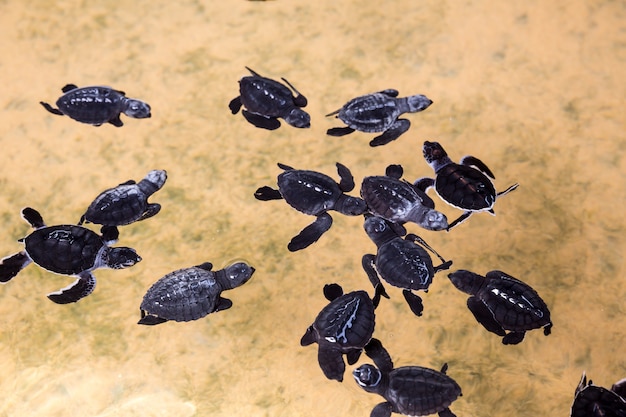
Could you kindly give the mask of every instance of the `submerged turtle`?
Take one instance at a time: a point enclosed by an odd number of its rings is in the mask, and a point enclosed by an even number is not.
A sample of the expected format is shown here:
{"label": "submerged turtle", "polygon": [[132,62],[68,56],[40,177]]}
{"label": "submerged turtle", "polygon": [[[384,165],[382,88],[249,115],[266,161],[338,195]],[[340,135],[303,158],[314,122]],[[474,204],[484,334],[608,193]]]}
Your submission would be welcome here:
{"label": "submerged turtle", "polygon": [[382,91],[357,97],[349,101],[340,109],[326,115],[330,117],[334,115],[348,125],[347,127],[332,128],[326,131],[329,136],[343,136],[351,133],[356,130],[369,133],[376,132],[384,132],[379,136],[375,137],[370,143],[372,147],[384,145],[396,139],[410,128],[410,120],[397,118],[403,114],[423,111],[431,105],[432,101],[423,95],[415,95],[397,99],[399,92],[393,88]]}
{"label": "submerged turtle", "polygon": [[331,302],[322,309],[312,325],[308,327],[300,342],[303,347],[318,342],[318,361],[321,368],[327,378],[342,381],[345,367],[342,355],[346,354],[348,363],[352,365],[357,362],[363,349],[371,342],[375,324],[375,315],[374,311],[380,299],[378,291],[372,301],[365,291],[356,291],[344,294],[342,289],[337,283],[324,286],[324,295]]}
{"label": "submerged turtle", "polygon": [[449,274],[449,278],[456,288],[472,296],[467,300],[467,305],[479,323],[489,331],[503,337],[502,344],[518,344],[523,340],[526,331],[541,328],[546,336],[551,333],[552,323],[550,319],[550,312],[544,301],[540,298],[536,291],[525,283],[501,271],[493,270],[482,276],[466,270],[459,270]]}
{"label": "submerged turtle", "polygon": [[287,248],[292,252],[306,248],[320,238],[332,225],[332,218],[327,210],[334,210],[352,216],[363,214],[366,210],[366,203],[360,198],[343,194],[352,190],[355,185],[350,169],[339,163],[336,164],[341,183],[337,183],[331,177],[315,171],[297,170],[279,162],[278,167],[286,171],[278,175],[278,190],[265,186],[258,189],[255,193],[256,198],[263,201],[280,199],[284,199],[293,208],[305,214],[317,216],[316,220],[304,229],[290,241]]}
{"label": "submerged turtle", "polygon": [[[446,261],[421,238],[413,234],[409,234],[404,238],[400,237],[387,221],[380,217],[367,215],[363,226],[367,234],[378,247],[377,255],[369,254],[364,255],[362,259],[362,265],[367,274],[370,281],[375,288],[382,286],[379,276],[392,286],[402,288],[405,299],[414,314],[421,316],[423,309],[422,299],[411,290],[422,290],[427,292],[434,276],[439,271],[449,269],[453,261]],[[430,257],[424,248],[431,250],[443,263],[434,267]],[[384,289],[380,289],[382,295],[388,297]]]}
{"label": "submerged turtle", "polygon": [[155,325],[171,320],[179,322],[196,320],[211,313],[227,309],[232,306],[232,301],[221,296],[221,292],[241,286],[251,278],[256,269],[243,262],[234,263],[222,270],[212,271],[212,263],[206,262],[199,265],[174,271],[162,277],[151,286],[143,298],[140,308],[141,312],[141,318],[137,324],[150,325]]}
{"label": "submerged turtle", "polygon": [[368,176],[363,179],[360,194],[367,204],[369,212],[391,222],[398,223],[412,222],[428,230],[445,230],[448,226],[447,218],[444,214],[436,210],[434,202],[424,191],[405,181],[400,180],[404,169],[399,165],[391,165],[387,168],[385,176]]}
{"label": "submerged turtle", "polygon": [[[228,105],[233,114],[237,113],[243,105],[245,108],[242,112],[247,121],[257,127],[272,130],[277,129],[281,124],[278,118],[282,118],[290,125],[299,128],[310,128],[310,115],[301,109],[307,105],[307,99],[296,90],[285,78],[281,78],[291,89],[274,80],[261,76],[250,68],[246,67],[253,75],[244,77],[240,81],[240,96],[235,97]],[[292,94],[291,90],[295,91],[296,97]]]}
{"label": "submerged turtle", "polygon": [[83,123],[99,126],[105,123],[110,123],[117,127],[121,127],[123,123],[120,119],[121,112],[129,117],[141,119],[151,117],[151,109],[149,105],[142,101],[125,97],[125,92],[102,86],[92,86],[79,88],[73,84],[69,84],[61,88],[64,94],[56,101],[57,109],[44,102],[40,102],[46,110],[56,115],[66,115],[73,119]]}
{"label": "submerged turtle", "polygon": [[152,217],[160,211],[161,207],[159,203],[148,203],[147,199],[154,193],[162,188],[167,178],[167,173],[163,170],[152,170],[137,184],[133,179],[117,186],[106,190],[96,197],[80,220],[79,224],[86,222],[109,226],[115,226],[126,225]]}
{"label": "submerged turtle", "polygon": [[74,275],[79,277],[73,284],[56,292],[49,294],[48,298],[55,303],[64,304],[76,302],[90,294],[95,289],[96,281],[92,271],[98,268],[123,269],[134,265],[142,259],[134,249],[125,247],[109,247],[107,243],[117,240],[117,228],[103,228],[103,236],[99,235],[89,229],[74,225],[66,225],[46,226],[40,214],[34,209],[27,207],[22,210],[22,217],[36,230],[21,240],[25,245],[25,250],[2,259],[0,263],[0,282],[6,283],[32,262],[49,271],[64,275]]}
{"label": "submerged turtle", "polygon": [[493,207],[497,198],[516,189],[520,185],[515,183],[503,191],[497,193],[491,179],[496,179],[489,168],[480,160],[472,156],[466,156],[460,160],[460,164],[454,163],[440,144],[436,142],[425,141],[423,147],[423,153],[427,163],[435,170],[436,178],[419,178],[415,183],[418,188],[425,190],[430,187],[434,186],[436,193],[446,202],[452,206],[465,211],[461,216],[449,225],[448,230],[461,223],[475,212],[486,211],[495,216]]}
{"label": "submerged turtle", "polygon": [[380,346],[370,352],[376,365],[368,364],[362,365],[353,371],[353,376],[355,380],[365,391],[383,396],[386,401],[375,406],[370,415],[372,417],[389,417],[393,413],[398,413],[410,416],[425,416],[436,413],[441,417],[456,417],[448,407],[463,393],[457,382],[446,374],[448,366],[444,364],[440,372],[420,366],[406,366],[395,368],[389,354]]}
{"label": "submerged turtle", "polygon": [[626,417],[626,379],[622,379],[613,385],[610,390],[593,384],[591,380],[587,381],[585,372],[583,372],[581,379],[575,391],[575,397],[571,407],[570,417]]}

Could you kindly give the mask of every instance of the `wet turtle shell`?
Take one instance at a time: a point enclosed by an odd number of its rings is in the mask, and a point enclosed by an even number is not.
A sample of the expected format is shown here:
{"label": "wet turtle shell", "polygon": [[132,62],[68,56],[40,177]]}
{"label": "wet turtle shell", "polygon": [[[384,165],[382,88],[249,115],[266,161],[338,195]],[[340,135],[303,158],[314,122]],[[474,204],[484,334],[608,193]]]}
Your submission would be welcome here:
{"label": "wet turtle shell", "polygon": [[48,298],[56,303],[63,304],[75,302],[90,294],[96,286],[96,280],[92,273],[95,269],[104,267],[119,269],[132,266],[141,260],[134,249],[123,247],[111,248],[106,243],[117,239],[117,229],[103,229],[103,236],[98,235],[89,229],[74,225],[64,225],[46,226],[40,214],[32,208],[24,208],[21,215],[35,229],[32,233],[21,240],[25,246],[24,250],[1,260],[0,267],[0,282],[5,283],[14,277],[25,267],[32,262],[51,272],[64,275],[74,275],[79,278],[71,285],[57,292],[49,294]]}
{"label": "wet turtle shell", "polygon": [[111,226],[127,225],[137,221],[144,220],[157,214],[161,208],[160,204],[147,202],[148,198],[163,186],[167,178],[167,173],[163,170],[152,170],[138,183],[130,180],[115,187],[106,190],[96,197],[80,220],[79,224],[85,222]]}
{"label": "wet turtle shell", "polygon": [[380,297],[377,293],[373,301],[365,291],[360,290],[345,294],[338,284],[325,285],[324,293],[330,303],[321,310],[314,322],[307,330],[301,339],[301,345],[306,346],[316,342],[319,346],[318,361],[320,366],[327,378],[342,381],[345,368],[343,354],[347,355],[348,364],[355,364],[367,344],[371,341],[375,325],[375,310]]}
{"label": "wet turtle shell", "polygon": [[129,117],[138,118],[151,118],[151,109],[149,105],[142,101],[125,97],[125,92],[102,86],[92,86],[79,88],[73,84],[67,84],[62,90],[64,94],[55,102],[58,108],[54,108],[47,103],[40,102],[48,111],[56,115],[66,115],[75,120],[84,123],[99,126],[105,123],[110,123],[117,127],[121,127],[123,123],[120,119],[121,112]]}
{"label": "wet turtle shell", "polygon": [[386,176],[369,176],[364,178],[361,187],[360,194],[367,204],[368,210],[371,214],[381,217],[388,221],[402,224],[408,222],[412,222],[428,230],[443,230],[448,228],[447,218],[443,213],[436,211],[434,202],[424,191],[409,183],[400,179],[402,175],[402,167],[398,165],[392,165],[387,168]]}
{"label": "wet turtle shell", "polygon": [[[242,112],[247,121],[257,127],[272,130],[276,129],[281,126],[278,118],[282,118],[289,124],[298,128],[310,128],[310,115],[301,109],[307,105],[307,99],[296,90],[285,78],[281,78],[290,88],[272,79],[261,76],[250,68],[246,67],[253,75],[244,77],[239,81],[240,95],[231,100],[229,107],[232,113],[236,114],[242,106],[246,107]],[[297,96],[293,95],[291,89],[295,92]]]}
{"label": "wet turtle shell", "polygon": [[[376,255],[370,254],[363,255],[362,264],[372,284],[376,288],[382,285],[380,281],[379,276],[389,284],[403,289],[403,294],[413,313],[420,316],[423,310],[422,299],[411,291],[420,290],[427,291],[436,272],[447,269],[452,265],[452,261],[446,261],[421,238],[413,234],[409,234],[404,238],[398,235],[385,219],[375,216],[366,216],[364,227],[367,234],[376,245],[378,249]],[[441,265],[434,267],[431,258],[424,248],[430,250],[442,261]],[[387,296],[386,292],[382,290],[383,295]]]}
{"label": "wet turtle shell", "polygon": [[219,271],[212,271],[212,264],[207,262],[200,265],[177,270],[169,273],[161,278],[152,285],[146,293],[140,306],[141,318],[137,324],[154,325],[170,320],[181,322],[196,320],[211,313],[227,309],[232,306],[231,300],[221,297],[221,292],[243,285],[252,277],[255,269],[243,262],[237,262]]}
{"label": "wet turtle shell", "polygon": [[328,136],[344,136],[355,131],[370,132],[383,132],[383,134],[375,138],[370,143],[371,147],[384,145],[396,139],[410,128],[410,121],[406,119],[398,119],[401,114],[423,111],[431,105],[433,101],[422,95],[416,95],[397,99],[398,91],[393,89],[388,89],[382,91],[357,97],[347,102],[339,109],[325,116],[335,116],[345,123],[348,127],[332,128],[327,131]]}
{"label": "wet turtle shell", "polygon": [[588,381],[584,371],[575,392],[575,397],[571,407],[570,417],[626,417],[626,379],[622,379],[613,385],[610,390],[593,384],[591,380]]}
{"label": "wet turtle shell", "polygon": [[410,416],[425,416],[437,413],[441,417],[455,417],[449,407],[462,393],[460,386],[450,377],[446,373],[448,367],[445,363],[440,372],[420,366],[404,366],[393,369],[393,363],[389,355],[380,345],[371,353],[376,365],[368,364],[362,365],[353,371],[353,376],[358,385],[362,387],[365,391],[383,396],[386,401],[377,405],[371,412],[371,417],[389,417],[392,413],[398,413]]}
{"label": "wet turtle shell", "polygon": [[319,239],[332,225],[332,217],[326,211],[334,210],[346,215],[353,216],[363,214],[366,209],[366,203],[360,198],[350,196],[344,193],[351,191],[354,187],[354,180],[348,168],[337,162],[337,169],[342,181],[338,183],[330,177],[319,172],[306,170],[297,170],[279,162],[278,166],[285,171],[278,176],[278,190],[266,186],[259,188],[255,193],[255,198],[263,201],[279,199],[283,199],[293,208],[305,214],[317,216],[314,222],[302,230],[299,235],[295,236],[288,245],[289,251],[297,251],[307,247]]}
{"label": "wet turtle shell", "polygon": [[493,207],[497,198],[516,189],[519,184],[514,184],[503,191],[497,193],[492,181],[495,177],[489,168],[480,160],[472,156],[465,156],[458,164],[451,161],[443,147],[437,142],[424,141],[423,152],[426,161],[435,170],[436,178],[421,178],[416,181],[416,186],[425,190],[433,185],[440,198],[452,206],[466,212],[448,226],[448,230],[467,219],[474,212],[486,211],[495,215]]}
{"label": "wet turtle shell", "polygon": [[468,307],[478,321],[489,331],[503,337],[502,344],[519,344],[523,339],[527,330],[542,328],[546,336],[551,333],[552,324],[548,307],[535,290],[525,283],[501,271],[493,270],[482,276],[466,270],[459,270],[449,274],[449,278],[456,288],[468,294],[472,295],[467,302]]}

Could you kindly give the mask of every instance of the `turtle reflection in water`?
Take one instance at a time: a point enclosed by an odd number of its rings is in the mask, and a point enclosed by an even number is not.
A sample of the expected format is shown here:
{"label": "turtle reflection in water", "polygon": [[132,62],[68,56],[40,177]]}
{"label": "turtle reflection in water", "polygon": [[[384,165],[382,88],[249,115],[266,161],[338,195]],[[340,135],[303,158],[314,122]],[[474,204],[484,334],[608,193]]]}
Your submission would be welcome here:
{"label": "turtle reflection in water", "polygon": [[570,417],[626,417],[626,378],[615,383],[610,390],[593,384],[591,380],[588,381],[584,371],[575,392],[575,398],[572,404],[571,409]]}
{"label": "turtle reflection in water", "polygon": [[313,223],[303,229],[297,236],[293,237],[287,247],[292,252],[304,249],[318,240],[332,225],[333,220],[328,211],[334,210],[346,215],[354,216],[362,214],[366,211],[366,204],[361,198],[349,196],[344,193],[353,190],[355,185],[353,177],[349,169],[340,163],[335,164],[341,179],[339,184],[329,176],[315,171],[303,170],[297,170],[289,166],[279,163],[279,167],[285,171],[278,176],[278,189],[274,189],[268,186],[261,187],[254,193],[256,199],[264,201],[283,199],[293,208],[303,213],[317,217]]}
{"label": "turtle reflection in water", "polygon": [[342,288],[337,284],[329,284],[324,287],[324,295],[331,302],[322,309],[312,325],[308,327],[300,342],[303,347],[315,343],[319,344],[318,357],[319,364],[327,379],[342,381],[345,369],[343,355],[347,355],[347,361],[351,365],[357,362],[363,349],[371,343],[375,324],[375,315],[374,311],[381,299],[378,291],[372,300],[365,291],[360,290],[344,294]]}
{"label": "turtle reflection in water", "polygon": [[397,97],[399,93],[396,89],[389,89],[357,97],[349,101],[339,109],[326,115],[331,116],[335,115],[348,126],[328,129],[327,134],[331,136],[343,136],[351,133],[356,130],[369,133],[378,132],[384,132],[368,143],[373,147],[384,145],[396,139],[410,128],[410,121],[406,119],[400,119],[399,116],[405,113],[413,113],[423,111],[431,105],[432,101],[423,95],[415,95],[401,98]]}
{"label": "turtle reflection in water", "polygon": [[32,233],[21,240],[24,244],[24,250],[20,252],[2,259],[0,263],[0,283],[6,283],[32,262],[49,271],[59,274],[79,277],[73,284],[56,292],[49,294],[48,298],[55,303],[64,304],[76,302],[92,293],[96,285],[96,280],[92,271],[99,268],[121,269],[130,267],[142,260],[134,249],[125,247],[109,247],[108,244],[118,239],[118,233],[116,227],[103,227],[103,236],[99,235],[89,229],[74,225],[64,225],[46,226],[39,212],[29,207],[22,209],[22,217],[35,229]]}
{"label": "turtle reflection in water", "polygon": [[534,289],[525,283],[501,271],[493,270],[483,276],[464,270],[459,270],[449,274],[449,278],[456,288],[471,295],[467,301],[467,305],[479,323],[489,331],[503,337],[502,344],[518,344],[523,340],[526,331],[534,329],[543,328],[544,335],[549,335],[553,324],[550,319],[550,312],[547,306]]}
{"label": "turtle reflection in water", "polygon": [[375,406],[369,417],[390,417],[392,413],[398,413],[410,416],[425,416],[436,413],[441,417],[456,417],[449,407],[462,393],[460,386],[450,377],[446,373],[448,367],[445,363],[440,371],[418,366],[406,366],[395,368],[389,355],[382,346],[371,345],[368,353],[376,365],[368,364],[362,365],[353,371],[353,376],[355,380],[365,391],[383,396],[386,401]]}
{"label": "turtle reflection in water", "polygon": [[255,269],[243,262],[237,262],[219,271],[212,271],[212,265],[210,261],[193,267],[176,270],[166,275],[153,284],[144,297],[140,307],[142,317],[137,324],[154,325],[170,320],[181,322],[196,320],[211,313],[227,309],[232,306],[232,301],[221,296],[222,291],[231,289],[241,286],[251,278]]}
{"label": "turtle reflection in water", "polygon": [[105,123],[109,123],[117,127],[123,126],[120,116],[121,112],[129,117],[141,119],[151,117],[151,109],[149,105],[142,101],[125,97],[125,92],[102,86],[94,86],[79,88],[73,84],[68,84],[62,88],[63,94],[56,102],[58,109],[44,102],[39,103],[51,113],[57,115],[66,115],[75,120],[84,123],[99,126]]}
{"label": "turtle reflection in water", "polygon": [[493,208],[496,199],[516,189],[519,184],[515,183],[503,191],[497,193],[491,179],[496,179],[489,168],[478,158],[471,156],[463,157],[459,164],[453,162],[439,143],[426,141],[423,146],[423,155],[427,162],[434,170],[437,178],[419,178],[414,184],[423,191],[433,186],[436,192],[445,202],[454,207],[465,211],[461,216],[448,225],[448,230],[463,222],[475,212],[487,211],[495,216]]}
{"label": "turtle reflection in water", "polygon": [[242,106],[246,108],[241,112],[247,121],[257,127],[269,130],[276,130],[281,124],[278,118],[282,118],[290,125],[299,128],[310,128],[310,115],[301,109],[307,105],[307,99],[302,95],[284,78],[281,79],[296,93],[295,97],[289,88],[274,80],[261,76],[250,68],[246,67],[253,75],[244,77],[240,81],[240,95],[235,98],[228,104],[232,114],[236,114]]}

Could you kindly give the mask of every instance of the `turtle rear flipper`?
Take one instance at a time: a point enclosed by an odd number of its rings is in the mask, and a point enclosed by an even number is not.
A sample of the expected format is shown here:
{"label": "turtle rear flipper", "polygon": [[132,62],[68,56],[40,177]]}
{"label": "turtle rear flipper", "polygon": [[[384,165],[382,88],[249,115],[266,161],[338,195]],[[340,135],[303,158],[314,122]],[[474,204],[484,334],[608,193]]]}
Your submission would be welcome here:
{"label": "turtle rear flipper", "polygon": [[318,240],[332,225],[332,217],[327,213],[325,212],[317,216],[317,219],[311,224],[303,229],[298,235],[293,238],[288,245],[288,250],[292,252],[304,249]]}
{"label": "turtle rear flipper", "polygon": [[92,293],[96,285],[96,280],[91,272],[84,272],[79,274],[79,278],[72,284],[56,292],[48,294],[48,298],[52,301],[58,304],[67,304],[76,302]]}
{"label": "turtle rear flipper", "polygon": [[14,277],[25,267],[32,262],[32,261],[24,251],[11,255],[0,260],[0,283],[5,283],[9,281]]}
{"label": "turtle rear flipper", "polygon": [[411,310],[415,315],[420,316],[422,315],[424,309],[421,297],[417,295],[406,289],[403,290],[403,295],[405,299]]}
{"label": "turtle rear flipper", "polygon": [[369,143],[371,147],[373,147],[385,145],[394,140],[395,140],[404,133],[410,128],[410,121],[406,119],[398,119],[382,134],[376,137]]}
{"label": "turtle rear flipper", "polygon": [[242,113],[248,122],[252,124],[256,127],[261,128],[268,130],[275,130],[279,128],[281,124],[277,118],[273,117],[267,117],[255,114],[245,110],[243,110]]}
{"label": "turtle rear flipper", "polygon": [[[119,114],[107,122],[117,127],[122,127],[123,125],[123,123],[120,118],[120,116]],[[95,126],[99,126],[102,124],[95,124]]]}
{"label": "turtle rear flipper", "polygon": [[456,413],[455,415],[449,408],[446,408],[438,413],[439,417],[456,417]]}
{"label": "turtle rear flipper", "polygon": [[331,128],[327,130],[327,135],[332,136],[339,137],[347,135],[353,133],[355,129],[348,127],[338,127],[334,128]]}
{"label": "turtle rear flipper", "polygon": [[230,102],[228,106],[232,113],[233,114],[234,114],[238,113],[242,106],[241,98],[242,97],[238,96],[233,99]]}
{"label": "turtle rear flipper", "polygon": [[345,364],[341,352],[335,349],[331,349],[320,347],[318,351],[318,362],[323,372],[328,379],[335,380],[342,382],[345,369]]}
{"label": "turtle rear flipper", "polygon": [[138,322],[138,324],[147,325],[155,325],[163,323],[167,321],[167,320],[154,315],[148,314],[147,315],[145,311],[141,310],[141,318]]}
{"label": "turtle rear flipper", "polygon": [[389,402],[384,402],[375,406],[372,410],[370,417],[390,417],[392,414],[393,409],[393,405]]}
{"label": "turtle rear flipper", "polygon": [[511,332],[506,335],[502,340],[502,343],[506,345],[512,345],[519,344],[524,339],[525,333],[524,331],[519,331],[517,332]]}

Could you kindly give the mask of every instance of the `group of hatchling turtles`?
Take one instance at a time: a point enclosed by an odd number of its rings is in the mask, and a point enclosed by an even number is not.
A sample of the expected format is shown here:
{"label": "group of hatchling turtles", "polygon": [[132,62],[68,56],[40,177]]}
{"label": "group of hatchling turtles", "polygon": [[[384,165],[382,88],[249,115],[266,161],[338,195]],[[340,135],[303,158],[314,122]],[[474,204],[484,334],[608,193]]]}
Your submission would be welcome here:
{"label": "group of hatchling turtles", "polygon": [[[411,312],[420,317],[424,309],[422,301],[415,291],[427,291],[436,273],[450,269],[453,261],[445,259],[416,234],[408,233],[405,224],[411,223],[430,231],[449,231],[477,212],[494,213],[494,204],[498,198],[516,189],[518,184],[496,192],[492,171],[478,158],[468,155],[455,164],[440,143],[425,141],[422,149],[424,158],[434,171],[434,177],[420,178],[412,182],[402,178],[404,173],[401,165],[389,165],[384,175],[368,176],[361,181],[360,196],[349,195],[356,185],[350,170],[340,163],[336,164],[339,181],[321,172],[297,169],[280,162],[276,188],[263,185],[253,194],[258,201],[283,200],[295,210],[315,217],[314,221],[292,238],[286,248],[292,252],[305,249],[321,238],[332,226],[331,210],[350,216],[363,216],[365,233],[376,247],[375,253],[362,256],[363,269],[374,290],[373,298],[364,289],[345,293],[339,284],[327,284],[322,291],[329,302],[320,312],[299,341],[303,347],[317,342],[319,367],[328,379],[342,381],[346,368],[344,354],[349,365],[355,364],[363,351],[375,363],[362,365],[352,371],[356,383],[366,391],[381,395],[385,400],[372,410],[371,417],[389,417],[393,412],[411,416],[424,416],[437,413],[441,417],[454,417],[449,405],[463,394],[456,381],[446,374],[448,367],[445,363],[439,371],[419,366],[394,367],[391,356],[374,335],[376,310],[382,298],[390,298],[382,282],[401,289]],[[166,170],[152,170],[138,183],[131,180],[104,191],[95,198],[77,223],[47,226],[39,212],[29,207],[23,209],[21,215],[35,230],[21,240],[24,249],[0,261],[0,282],[6,283],[32,262],[53,273],[77,277],[74,283],[47,296],[57,304],[74,303],[91,294],[97,283],[92,271],[103,267],[117,269],[131,267],[142,260],[134,248],[110,246],[118,240],[120,227],[155,216],[161,209],[160,204],[147,202],[149,197],[163,187],[167,178]],[[453,286],[469,295],[467,306],[478,322],[488,331],[502,337],[502,344],[519,344],[529,330],[542,328],[545,335],[549,335],[552,327],[549,308],[533,288],[505,272],[494,270],[483,276],[467,270],[458,270],[448,275]],[[222,292],[243,285],[256,270],[245,262],[237,262],[215,272],[210,261],[195,266],[178,269],[157,280],[147,291],[140,305],[140,325],[154,325],[169,321],[191,321],[231,307],[233,302],[221,296]],[[328,116],[335,116],[347,126],[328,129],[328,136],[342,136],[357,131],[380,134],[370,141],[370,146],[381,146],[395,140],[410,128],[410,120],[399,118],[403,114],[423,111],[433,103],[423,94],[398,98],[398,90],[388,89],[354,98]],[[310,128],[310,115],[303,110],[308,100],[283,77],[283,83],[262,76],[248,68],[251,74],[240,79],[238,96],[230,101],[229,107],[233,115],[241,111],[245,119],[256,127],[271,130],[281,127],[280,118],[295,128]],[[121,128],[120,114],[139,119],[151,117],[151,107],[143,101],[127,98],[124,92],[103,86],[78,87],[70,84],[65,86],[55,108],[42,101],[42,106],[51,113],[96,126],[108,123]],[[610,390],[593,385],[584,375],[575,392],[571,416],[626,416],[625,383],[621,381]],[[431,187],[441,200],[463,212],[450,223],[427,193]],[[100,234],[86,227],[87,223],[101,225]],[[434,265],[429,252],[439,258],[440,264]]]}

